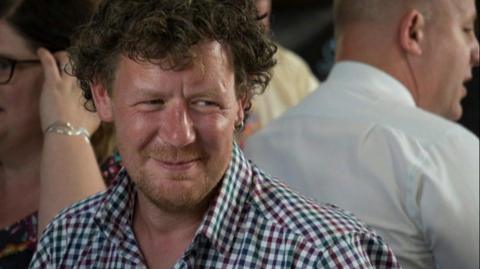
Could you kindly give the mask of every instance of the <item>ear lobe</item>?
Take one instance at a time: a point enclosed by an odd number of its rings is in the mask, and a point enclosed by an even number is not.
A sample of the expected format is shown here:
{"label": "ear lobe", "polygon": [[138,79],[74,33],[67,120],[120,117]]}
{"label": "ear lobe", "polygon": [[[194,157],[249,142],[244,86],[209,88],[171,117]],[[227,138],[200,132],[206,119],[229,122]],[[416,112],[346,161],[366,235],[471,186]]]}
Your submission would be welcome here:
{"label": "ear lobe", "polygon": [[105,122],[112,122],[113,120],[113,106],[112,101],[109,95],[108,91],[103,84],[96,82],[91,87],[93,99],[94,99],[95,105],[97,112],[98,113],[101,120]]}
{"label": "ear lobe", "polygon": [[399,32],[399,36],[401,48],[407,53],[417,55],[422,55],[422,45],[424,37],[425,29],[425,20],[423,15],[419,11],[415,10],[411,10],[405,14],[401,21]]}
{"label": "ear lobe", "polygon": [[244,120],[244,110],[247,105],[248,100],[246,99],[248,98],[238,98],[237,100],[238,106],[237,117],[235,122],[243,122]]}

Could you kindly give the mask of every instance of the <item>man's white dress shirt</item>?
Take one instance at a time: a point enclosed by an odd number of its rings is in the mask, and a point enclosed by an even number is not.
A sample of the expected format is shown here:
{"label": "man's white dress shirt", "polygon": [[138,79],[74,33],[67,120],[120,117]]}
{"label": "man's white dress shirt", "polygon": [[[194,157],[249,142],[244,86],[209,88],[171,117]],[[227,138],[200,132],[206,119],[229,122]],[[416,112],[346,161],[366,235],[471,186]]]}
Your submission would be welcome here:
{"label": "man's white dress shirt", "polygon": [[266,171],[281,179],[298,191],[321,202],[332,203],[351,211],[378,232],[392,248],[404,268],[464,268],[479,268],[479,141],[477,137],[459,125],[416,107],[410,92],[397,80],[379,69],[358,62],[340,62],[335,65],[327,81],[316,91],[302,102],[247,141],[246,152],[250,158]]}

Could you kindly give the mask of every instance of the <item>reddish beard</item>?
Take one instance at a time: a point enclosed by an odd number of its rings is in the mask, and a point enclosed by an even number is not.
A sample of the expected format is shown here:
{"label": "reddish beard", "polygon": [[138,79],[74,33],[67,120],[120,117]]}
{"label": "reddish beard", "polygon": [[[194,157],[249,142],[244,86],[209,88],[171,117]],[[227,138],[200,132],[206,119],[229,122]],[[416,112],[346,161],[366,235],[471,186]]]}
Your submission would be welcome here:
{"label": "reddish beard", "polygon": [[194,144],[192,144],[185,147],[179,148],[167,145],[162,145],[160,146],[156,145],[148,146],[146,149],[142,150],[142,156],[148,158],[152,158],[160,161],[172,163],[182,162],[186,162],[199,159],[203,159],[207,156],[206,152],[199,147]]}

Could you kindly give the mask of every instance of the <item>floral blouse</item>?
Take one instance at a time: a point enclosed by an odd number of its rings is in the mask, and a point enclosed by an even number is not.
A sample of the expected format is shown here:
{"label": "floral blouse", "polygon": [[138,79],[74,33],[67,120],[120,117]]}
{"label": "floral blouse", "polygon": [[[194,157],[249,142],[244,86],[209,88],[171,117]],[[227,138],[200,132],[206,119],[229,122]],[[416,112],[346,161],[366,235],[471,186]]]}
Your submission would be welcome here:
{"label": "floral blouse", "polygon": [[[37,239],[37,234],[38,212],[34,212],[26,217],[11,225],[0,229],[0,269],[15,268],[27,268],[35,250]],[[109,158],[100,166],[102,174],[107,185],[111,184],[122,167],[121,164],[121,159],[119,155],[115,154]]]}

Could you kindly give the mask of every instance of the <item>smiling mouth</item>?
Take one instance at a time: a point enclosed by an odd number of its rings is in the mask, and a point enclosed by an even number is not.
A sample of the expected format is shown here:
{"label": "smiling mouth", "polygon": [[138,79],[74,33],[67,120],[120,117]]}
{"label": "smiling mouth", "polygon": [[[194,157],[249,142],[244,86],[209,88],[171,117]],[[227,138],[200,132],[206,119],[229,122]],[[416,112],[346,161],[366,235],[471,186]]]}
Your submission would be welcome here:
{"label": "smiling mouth", "polygon": [[151,158],[162,167],[165,169],[172,171],[185,171],[190,169],[196,165],[200,160],[199,158],[187,160],[175,160],[177,161],[161,160],[153,158]]}
{"label": "smiling mouth", "polygon": [[467,95],[467,87],[465,86],[463,87],[462,88],[461,97],[462,99],[466,97]]}
{"label": "smiling mouth", "polygon": [[192,160],[176,161],[159,161],[162,162],[168,165],[183,165],[197,161],[199,159],[190,159]]}

